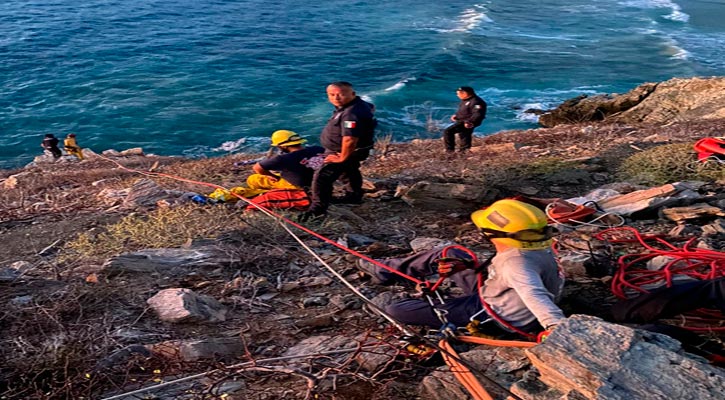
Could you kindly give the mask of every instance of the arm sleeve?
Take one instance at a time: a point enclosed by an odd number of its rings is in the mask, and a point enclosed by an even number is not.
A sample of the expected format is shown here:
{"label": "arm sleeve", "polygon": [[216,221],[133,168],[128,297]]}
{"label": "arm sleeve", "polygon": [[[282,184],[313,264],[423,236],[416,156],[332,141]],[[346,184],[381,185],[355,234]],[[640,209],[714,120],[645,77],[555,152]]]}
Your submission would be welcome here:
{"label": "arm sleeve", "polygon": [[269,158],[259,161],[259,165],[263,168],[268,171],[278,170],[283,169],[284,164],[282,159],[278,156],[273,157]]}
{"label": "arm sleeve", "polygon": [[360,117],[354,113],[350,112],[342,117],[341,126],[341,136],[349,136],[359,138],[362,134],[363,128]]}
{"label": "arm sleeve", "polygon": [[539,274],[525,267],[524,260],[520,258],[514,258],[509,261],[505,269],[503,269],[506,282],[518,295],[524,304],[544,328],[558,323],[565,318],[563,312],[553,301],[554,295],[547,290]]}
{"label": "arm sleeve", "polygon": [[485,118],[487,109],[487,106],[485,102],[481,101],[476,103],[472,105],[472,112],[468,122],[472,123],[475,126],[479,126]]}

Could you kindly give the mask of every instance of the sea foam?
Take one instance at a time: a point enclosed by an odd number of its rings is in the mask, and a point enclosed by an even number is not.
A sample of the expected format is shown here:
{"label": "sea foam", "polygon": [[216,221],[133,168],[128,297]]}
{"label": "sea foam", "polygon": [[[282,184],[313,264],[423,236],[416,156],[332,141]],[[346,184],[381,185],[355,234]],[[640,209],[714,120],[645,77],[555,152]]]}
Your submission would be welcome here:
{"label": "sea foam", "polygon": [[406,78],[399,81],[393,85],[384,89],[384,91],[388,92],[395,91],[402,89],[408,82],[416,80],[415,76],[410,78]]}
{"label": "sea foam", "polygon": [[470,8],[466,9],[460,13],[455,21],[455,25],[453,28],[443,29],[432,29],[435,31],[442,33],[448,33],[461,32],[466,33],[471,32],[479,27],[483,23],[493,23],[494,21],[487,15],[485,6],[480,4],[475,4]]}
{"label": "sea foam", "polygon": [[247,138],[241,138],[235,141],[227,141],[223,143],[218,147],[213,149],[213,151],[220,152],[233,152],[238,150],[247,143]]}
{"label": "sea foam", "polygon": [[690,16],[682,11],[681,7],[676,3],[670,0],[631,0],[620,3],[627,6],[648,9],[657,9],[666,8],[671,10],[671,13],[663,17],[663,18],[674,21],[687,23],[689,20]]}

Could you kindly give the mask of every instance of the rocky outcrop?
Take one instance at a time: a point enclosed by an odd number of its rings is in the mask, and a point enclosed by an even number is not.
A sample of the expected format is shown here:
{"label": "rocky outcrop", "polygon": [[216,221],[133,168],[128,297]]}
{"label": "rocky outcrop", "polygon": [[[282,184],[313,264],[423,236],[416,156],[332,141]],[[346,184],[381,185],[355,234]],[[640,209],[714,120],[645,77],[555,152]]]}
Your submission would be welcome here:
{"label": "rocky outcrop", "polygon": [[594,317],[580,315],[569,319],[558,327],[545,343],[524,351],[541,375],[539,379],[547,385],[572,398],[603,399],[632,399],[639,398],[662,399],[720,399],[725,397],[725,373],[720,369],[709,365],[701,359],[690,356],[682,351],[680,343],[666,336],[605,322]]}
{"label": "rocky outcrop", "polygon": [[125,273],[142,273],[146,274],[159,273],[170,275],[184,274],[190,271],[204,272],[206,270],[213,270],[223,266],[232,265],[235,261],[234,257],[219,247],[213,246],[200,246],[191,248],[176,248],[146,249],[131,253],[127,253],[112,257],[105,262],[102,268],[103,272],[109,276],[113,276]]}
{"label": "rocky outcrop", "polygon": [[603,121],[631,124],[646,123],[655,124],[700,120],[711,120],[725,118],[725,77],[713,77],[711,78],[694,78],[686,79],[676,78],[660,83],[645,83],[624,94],[606,94],[590,97],[583,95],[566,101],[556,108],[540,116],[539,123],[546,128],[562,124]]}
{"label": "rocky outcrop", "polygon": [[435,210],[474,209],[480,204],[490,203],[495,197],[498,194],[496,190],[480,186],[451,183],[438,183],[426,181],[420,181],[409,187],[399,187],[398,191],[402,200],[414,207]]}
{"label": "rocky outcrop", "polygon": [[[725,397],[725,374],[722,369],[708,365],[704,359],[684,353],[679,342],[664,335],[606,322],[596,317],[576,315],[561,323],[545,342],[529,349],[480,347],[460,355],[463,359],[520,398],[525,400],[544,399],[607,399],[611,400],[638,399],[716,399]],[[420,387],[421,397],[428,399],[464,400],[470,398],[467,392],[451,375],[448,367],[442,367],[425,377]],[[492,385],[481,382],[489,389],[493,389]]]}

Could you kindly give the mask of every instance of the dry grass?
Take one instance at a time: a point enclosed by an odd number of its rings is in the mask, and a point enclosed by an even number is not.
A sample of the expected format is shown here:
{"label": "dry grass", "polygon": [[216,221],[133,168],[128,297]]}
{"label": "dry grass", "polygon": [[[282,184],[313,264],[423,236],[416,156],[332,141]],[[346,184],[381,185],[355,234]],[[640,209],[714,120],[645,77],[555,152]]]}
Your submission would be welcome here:
{"label": "dry grass", "polygon": [[0,323],[6,326],[7,331],[0,346],[0,355],[3,360],[0,381],[8,386],[0,388],[4,399],[68,399],[91,398],[87,395],[100,387],[107,387],[108,383],[98,377],[93,371],[97,361],[112,351],[118,345],[111,337],[111,331],[123,323],[118,314],[108,307],[117,295],[105,288],[86,286],[51,287],[33,296],[32,304],[24,307],[10,307],[0,318]]}
{"label": "dry grass", "polygon": [[704,164],[696,162],[696,156],[690,143],[685,144],[674,144],[658,146],[633,155],[623,161],[618,172],[619,177],[636,183],[657,185],[685,180],[702,180],[707,181],[725,179],[725,164],[718,164],[714,162]]}
{"label": "dry grass", "polygon": [[106,226],[102,233],[82,233],[75,239],[66,244],[60,262],[72,260],[78,262],[102,259],[123,253],[142,249],[179,247],[195,239],[216,238],[229,232],[239,230],[245,230],[263,233],[272,233],[280,228],[275,228],[274,222],[254,211],[245,213],[241,209],[231,205],[222,205],[210,207],[191,204],[172,208],[160,208],[145,214],[132,214],[123,218],[117,223]]}

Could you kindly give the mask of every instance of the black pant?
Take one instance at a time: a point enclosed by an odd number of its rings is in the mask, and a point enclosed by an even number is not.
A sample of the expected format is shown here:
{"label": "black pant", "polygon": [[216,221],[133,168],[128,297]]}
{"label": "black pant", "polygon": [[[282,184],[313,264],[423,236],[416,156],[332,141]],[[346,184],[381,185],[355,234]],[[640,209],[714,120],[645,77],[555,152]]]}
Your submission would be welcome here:
{"label": "black pant", "polygon": [[[469,318],[479,312],[482,307],[477,291],[477,273],[472,269],[467,269],[449,277],[456,285],[464,290],[464,296],[445,299],[445,304],[437,304],[436,308],[446,313],[448,321],[457,326],[467,326]],[[396,301],[385,306],[385,311],[395,319],[403,324],[423,325],[439,329],[442,323],[427,300],[410,298]],[[429,276],[437,273],[438,266],[435,260],[442,257],[442,249],[424,251],[402,258],[394,258],[382,260],[382,263],[395,270],[416,278],[425,279]],[[403,282],[407,280],[401,276],[379,267],[374,267],[373,273],[383,282],[389,283],[394,281]],[[445,256],[465,259],[472,259],[467,252],[453,248]],[[485,320],[487,315],[481,314],[481,320]]]}
{"label": "black pant", "polygon": [[625,322],[650,322],[660,318],[668,318],[678,314],[703,307],[710,308],[716,308],[725,313],[725,277],[710,280],[687,282],[674,285],[669,288],[662,288],[647,294],[643,294],[633,299],[621,300],[612,306],[612,312],[615,320]]}
{"label": "black pant", "polygon": [[54,158],[59,158],[63,155],[62,154],[61,150],[57,147],[47,147],[44,149],[51,153]]}
{"label": "black pant", "polygon": [[455,151],[455,134],[458,133],[460,141],[460,146],[459,148],[461,151],[470,149],[472,144],[472,139],[474,128],[466,128],[463,122],[457,122],[445,129],[443,133],[444,143],[447,151]]}
{"label": "black pant", "polygon": [[311,191],[311,203],[309,211],[315,214],[324,214],[329,206],[332,198],[333,188],[334,182],[339,179],[345,184],[349,196],[356,197],[362,199],[363,193],[362,187],[363,181],[362,175],[360,171],[360,162],[367,158],[367,152],[355,152],[346,161],[339,163],[328,163],[314,173]]}

